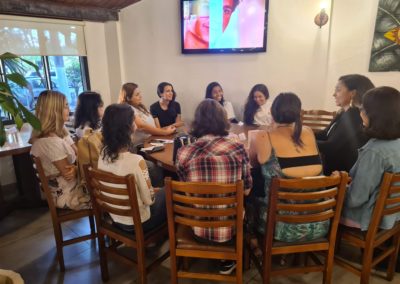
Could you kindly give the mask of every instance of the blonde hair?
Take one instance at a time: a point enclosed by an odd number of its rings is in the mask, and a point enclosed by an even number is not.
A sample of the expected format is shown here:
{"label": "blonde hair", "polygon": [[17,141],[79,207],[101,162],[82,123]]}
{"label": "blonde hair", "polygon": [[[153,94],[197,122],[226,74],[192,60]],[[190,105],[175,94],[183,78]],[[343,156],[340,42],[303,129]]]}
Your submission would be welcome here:
{"label": "blonde hair", "polygon": [[68,133],[64,126],[63,112],[65,107],[66,99],[65,95],[57,91],[46,90],[40,93],[36,106],[35,113],[41,123],[41,131],[34,136],[41,137],[46,136],[51,133],[54,133],[61,138],[63,138],[68,135]]}

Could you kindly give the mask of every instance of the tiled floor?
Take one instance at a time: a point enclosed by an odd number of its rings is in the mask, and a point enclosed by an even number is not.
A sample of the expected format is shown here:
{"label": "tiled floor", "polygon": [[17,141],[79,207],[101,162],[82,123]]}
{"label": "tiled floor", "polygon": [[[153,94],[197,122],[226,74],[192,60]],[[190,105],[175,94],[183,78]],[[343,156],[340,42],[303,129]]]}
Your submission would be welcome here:
{"label": "tiled floor", "polygon": [[[0,269],[8,269],[16,271],[21,274],[27,284],[52,283],[101,283],[98,253],[95,243],[90,241],[69,246],[64,249],[66,272],[60,274],[56,257],[56,253],[50,214],[46,208],[15,211],[0,221]],[[137,274],[133,268],[109,259],[110,281],[107,283],[137,283]],[[305,275],[273,278],[273,283],[297,283],[322,283],[322,273],[310,273]],[[169,283],[170,276],[169,269],[169,260],[166,260],[161,267],[157,268],[148,278],[148,283],[161,284]],[[335,265],[333,279],[333,283],[348,284],[359,283],[359,278]],[[67,224],[64,229],[65,237],[74,236],[82,231],[89,232],[87,220],[85,220],[80,222],[72,222]],[[257,271],[253,268],[244,273],[244,283],[261,283],[261,279]],[[389,283],[381,278],[374,276],[369,283],[373,284]],[[204,281],[193,281],[187,280],[179,283],[216,283]],[[211,267],[215,265],[211,262],[203,262],[196,265]],[[400,274],[397,274],[392,283],[400,283]]]}

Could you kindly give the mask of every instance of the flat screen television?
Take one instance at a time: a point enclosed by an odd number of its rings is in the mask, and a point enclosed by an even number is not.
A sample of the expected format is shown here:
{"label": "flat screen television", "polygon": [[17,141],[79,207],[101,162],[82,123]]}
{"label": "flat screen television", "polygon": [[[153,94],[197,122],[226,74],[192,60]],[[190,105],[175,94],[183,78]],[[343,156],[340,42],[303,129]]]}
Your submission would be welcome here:
{"label": "flat screen television", "polygon": [[186,54],[195,53],[233,53],[266,52],[266,37],[268,17],[268,0],[181,0],[181,39],[182,53]]}

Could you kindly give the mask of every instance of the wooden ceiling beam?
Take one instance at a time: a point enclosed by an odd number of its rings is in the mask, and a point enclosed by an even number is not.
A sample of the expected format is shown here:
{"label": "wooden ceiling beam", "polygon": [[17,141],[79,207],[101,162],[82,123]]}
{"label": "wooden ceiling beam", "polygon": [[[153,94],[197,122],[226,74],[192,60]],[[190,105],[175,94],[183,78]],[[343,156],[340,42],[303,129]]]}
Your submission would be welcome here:
{"label": "wooden ceiling beam", "polygon": [[82,6],[74,6],[52,2],[46,1],[18,0],[0,0],[0,14],[6,14],[35,17],[52,18],[74,20],[82,20],[99,22],[114,21],[118,21],[118,14],[119,10],[115,9],[108,9],[96,7]]}

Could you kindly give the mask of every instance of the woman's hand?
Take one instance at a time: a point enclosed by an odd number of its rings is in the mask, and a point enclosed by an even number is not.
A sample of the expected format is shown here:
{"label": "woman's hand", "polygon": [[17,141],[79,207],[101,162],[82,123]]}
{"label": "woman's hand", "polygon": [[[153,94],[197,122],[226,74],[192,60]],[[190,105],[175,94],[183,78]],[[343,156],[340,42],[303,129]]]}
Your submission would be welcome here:
{"label": "woman's hand", "polygon": [[172,125],[170,126],[164,127],[163,129],[165,130],[166,134],[167,135],[168,135],[172,134],[176,132],[176,127]]}
{"label": "woman's hand", "polygon": [[65,171],[66,172],[62,173],[63,177],[67,180],[71,180],[74,179],[77,173],[76,172],[76,166],[74,165],[68,165],[65,167]]}

